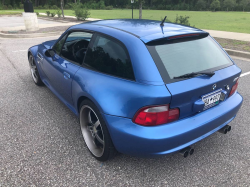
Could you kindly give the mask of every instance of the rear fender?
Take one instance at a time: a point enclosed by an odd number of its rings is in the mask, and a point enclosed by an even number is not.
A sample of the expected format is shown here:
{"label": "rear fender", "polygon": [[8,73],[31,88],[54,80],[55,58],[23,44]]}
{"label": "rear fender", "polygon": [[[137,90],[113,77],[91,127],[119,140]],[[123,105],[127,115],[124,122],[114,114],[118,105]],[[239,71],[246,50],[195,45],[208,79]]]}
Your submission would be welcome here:
{"label": "rear fender", "polygon": [[139,109],[146,106],[170,104],[171,96],[165,85],[161,85],[157,86],[144,84],[111,76],[90,70],[84,68],[80,68],[75,75],[72,84],[72,96],[75,108],[79,113],[78,105],[78,101],[81,96],[87,97],[95,103],[98,108],[102,113],[115,116],[119,116],[128,118],[132,118]]}

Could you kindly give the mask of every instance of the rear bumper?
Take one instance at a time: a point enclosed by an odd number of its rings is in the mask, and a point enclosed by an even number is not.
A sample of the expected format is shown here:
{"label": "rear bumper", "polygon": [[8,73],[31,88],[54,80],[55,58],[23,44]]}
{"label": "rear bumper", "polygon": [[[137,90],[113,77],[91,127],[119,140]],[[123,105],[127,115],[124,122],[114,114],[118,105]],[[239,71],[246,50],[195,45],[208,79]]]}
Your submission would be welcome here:
{"label": "rear bumper", "polygon": [[208,110],[191,117],[185,118],[172,123],[155,127],[144,127],[133,123],[131,119],[107,115],[103,115],[106,121],[114,144],[117,150],[122,153],[137,156],[150,156],[168,154],[180,150],[201,140],[215,132],[232,121],[235,117],[242,104],[243,99],[241,95],[236,93],[225,101],[214,107]]}

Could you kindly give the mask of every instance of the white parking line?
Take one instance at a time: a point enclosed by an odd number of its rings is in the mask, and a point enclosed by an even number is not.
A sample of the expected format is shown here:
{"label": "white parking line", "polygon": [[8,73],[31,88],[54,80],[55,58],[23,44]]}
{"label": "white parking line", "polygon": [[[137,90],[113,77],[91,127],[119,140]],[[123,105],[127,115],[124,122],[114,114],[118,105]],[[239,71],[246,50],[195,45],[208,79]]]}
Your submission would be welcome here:
{"label": "white parking line", "polygon": [[16,51],[11,51],[14,52],[22,52],[26,51],[27,52],[29,50],[18,50]]}
{"label": "white parking line", "polygon": [[250,74],[250,72],[248,72],[241,74],[240,78],[241,77],[242,77]]}

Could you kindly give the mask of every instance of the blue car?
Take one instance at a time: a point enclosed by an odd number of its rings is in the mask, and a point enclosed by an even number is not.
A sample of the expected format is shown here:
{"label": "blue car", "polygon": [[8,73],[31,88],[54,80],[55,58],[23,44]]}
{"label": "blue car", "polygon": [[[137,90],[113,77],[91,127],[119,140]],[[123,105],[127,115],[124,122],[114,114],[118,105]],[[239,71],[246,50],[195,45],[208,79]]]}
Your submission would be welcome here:
{"label": "blue car", "polygon": [[135,156],[148,157],[178,152],[186,157],[194,152],[192,145],[218,131],[225,134],[231,130],[230,122],[234,119],[242,104],[243,98],[237,91],[241,70],[215,40],[208,33],[198,29],[181,25],[149,20],[102,20],[73,26],[66,30],[58,40],[48,41],[30,48],[28,52],[28,58],[32,77],[36,85],[40,86],[44,84],[75,114],[79,117],[82,134],[89,151],[98,161],[105,161],[114,157],[118,152]]}

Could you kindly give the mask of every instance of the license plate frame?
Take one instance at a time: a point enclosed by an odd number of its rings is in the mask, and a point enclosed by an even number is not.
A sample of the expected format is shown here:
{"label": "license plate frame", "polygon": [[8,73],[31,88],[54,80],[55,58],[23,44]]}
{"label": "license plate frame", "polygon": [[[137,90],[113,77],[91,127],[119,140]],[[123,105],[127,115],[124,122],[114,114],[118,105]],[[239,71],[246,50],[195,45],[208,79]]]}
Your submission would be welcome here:
{"label": "license plate frame", "polygon": [[205,104],[203,110],[207,110],[207,109],[219,104],[221,95],[222,93],[222,89],[218,89],[220,90],[217,90],[211,93],[207,94],[203,96],[202,95],[202,100]]}

